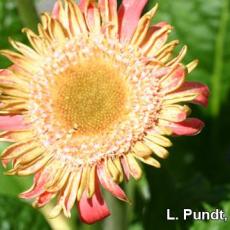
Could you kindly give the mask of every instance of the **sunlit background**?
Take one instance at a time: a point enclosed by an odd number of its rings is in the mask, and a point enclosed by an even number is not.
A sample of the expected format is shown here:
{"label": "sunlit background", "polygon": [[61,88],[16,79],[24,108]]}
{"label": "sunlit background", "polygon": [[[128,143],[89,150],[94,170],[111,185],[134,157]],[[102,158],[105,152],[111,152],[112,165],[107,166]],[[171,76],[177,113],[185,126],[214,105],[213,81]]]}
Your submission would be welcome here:
{"label": "sunlit background", "polygon": [[[0,170],[0,230],[43,230],[47,229],[64,230],[74,229],[135,230],[151,229],[158,230],[181,230],[185,229],[198,230],[230,230],[230,221],[225,222],[219,221],[166,221],[166,209],[170,208],[174,215],[181,216],[183,208],[190,208],[201,211],[206,210],[210,211],[218,208],[224,210],[226,215],[230,216],[230,87],[230,5],[229,0],[159,0],[160,10],[152,22],[167,21],[175,27],[169,39],[179,39],[181,43],[177,50],[187,43],[189,50],[185,62],[198,58],[200,62],[199,66],[188,78],[192,80],[204,82],[210,87],[211,93],[210,102],[207,109],[193,107],[193,114],[205,121],[206,126],[202,133],[195,137],[178,137],[173,140],[174,145],[171,149],[169,158],[162,162],[162,169],[156,169],[149,166],[144,166],[144,176],[138,183],[131,181],[125,188],[132,202],[131,206],[107,195],[107,199],[113,215],[105,221],[91,226],[80,223],[77,213],[73,210],[72,218],[68,220],[61,216],[53,220],[47,219],[52,203],[44,209],[38,210],[33,209],[30,203],[26,203],[17,198],[18,194],[30,186],[31,178],[21,178],[4,176],[2,166]],[[38,14],[45,10],[51,10],[54,0],[36,0],[36,5],[34,0],[0,0],[0,49],[11,49],[8,42],[8,37],[28,43],[21,29],[25,26],[36,30],[35,25],[38,19]],[[6,67],[11,64],[4,58],[0,56],[0,69]],[[150,0],[145,10],[150,9],[157,1]],[[1,151],[7,144],[1,143]]]}

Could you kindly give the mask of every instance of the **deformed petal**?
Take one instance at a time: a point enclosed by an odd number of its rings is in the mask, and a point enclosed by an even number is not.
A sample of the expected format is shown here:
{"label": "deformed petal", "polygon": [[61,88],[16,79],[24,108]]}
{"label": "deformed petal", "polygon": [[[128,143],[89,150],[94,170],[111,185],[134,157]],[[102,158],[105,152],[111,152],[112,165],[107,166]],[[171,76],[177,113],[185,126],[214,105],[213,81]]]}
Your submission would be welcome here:
{"label": "deformed petal", "polygon": [[186,119],[187,115],[190,113],[190,109],[189,107],[185,105],[186,106],[176,105],[167,105],[169,106],[164,106],[160,114],[160,119],[162,119],[174,122],[180,122]]}
{"label": "deformed petal", "polygon": [[103,165],[97,167],[97,172],[99,180],[103,187],[113,194],[113,195],[119,199],[124,201],[128,201],[128,199],[124,192],[120,187],[118,184],[116,184],[108,174],[105,168],[106,167],[103,163]]}
{"label": "deformed petal", "polygon": [[154,8],[153,8],[142,17],[138,23],[137,28],[132,38],[131,43],[137,46],[141,44],[145,38],[148,32],[150,23],[151,23],[151,20],[155,14],[157,10],[158,6],[158,4],[156,4]]}
{"label": "deformed petal", "polygon": [[54,194],[49,192],[45,192],[39,196],[34,205],[38,207],[42,207],[48,203],[49,203],[51,199]]}
{"label": "deformed petal", "polygon": [[191,95],[191,94],[195,95],[195,98],[193,100],[194,103],[199,104],[205,106],[209,105],[208,104],[209,90],[207,86],[201,83],[195,82],[184,82],[182,86],[176,91],[173,93],[176,93],[172,96],[180,96],[183,100],[183,96]]}
{"label": "deformed petal", "polygon": [[84,14],[83,16],[82,12],[78,6],[75,2],[76,1],[70,0],[68,3],[68,9],[69,21],[70,27],[72,32],[75,36],[80,34],[83,33],[87,33],[88,31],[85,21]]}
{"label": "deformed petal", "polygon": [[118,24],[117,5],[117,0],[99,0],[98,2],[98,6],[100,10],[102,21],[105,28],[106,35],[107,34],[108,34],[113,37],[117,37],[118,29]]}
{"label": "deformed petal", "polygon": [[141,158],[143,157],[137,157],[137,159],[138,159],[146,164],[150,165],[156,168],[160,168],[161,166],[159,162],[155,159],[151,157]]}
{"label": "deformed petal", "polygon": [[40,173],[36,173],[34,177],[34,183],[32,187],[28,190],[20,194],[20,197],[26,199],[31,199],[36,197],[44,193],[45,191],[45,185],[49,178],[49,176],[47,172],[38,172]]}
{"label": "deformed petal", "polygon": [[150,27],[144,40],[142,43],[142,51],[148,56],[156,56],[158,50],[160,50],[167,40],[169,32],[170,32],[172,27],[167,23],[165,22],[161,22],[157,24],[151,27]]}
{"label": "deformed petal", "polygon": [[124,172],[125,178],[127,180],[129,180],[131,176],[127,160],[125,156],[122,156],[120,159],[122,167]]}
{"label": "deformed petal", "polygon": [[109,211],[107,206],[103,198],[102,197],[98,182],[98,180],[97,179],[95,186],[95,192],[92,198],[88,198],[86,190],[83,194],[79,202],[78,203],[78,208],[80,217],[82,221],[88,224],[92,224],[109,216],[110,215],[110,211]]}
{"label": "deformed petal", "polygon": [[172,130],[173,134],[174,135],[183,136],[181,135],[190,136],[196,135],[200,133],[204,126],[204,123],[200,120],[196,118],[187,118],[187,119],[181,122],[175,123],[173,122],[161,121],[161,125],[168,127]]}
{"label": "deformed petal", "polygon": [[136,180],[140,179],[142,175],[142,171],[139,165],[132,154],[127,154],[127,156],[126,156],[129,168],[130,173]]}
{"label": "deformed petal", "polygon": [[182,65],[178,65],[175,70],[168,74],[168,75],[161,79],[161,92],[164,93],[169,93],[176,90],[177,89],[182,85],[185,79],[186,74],[186,70]]}

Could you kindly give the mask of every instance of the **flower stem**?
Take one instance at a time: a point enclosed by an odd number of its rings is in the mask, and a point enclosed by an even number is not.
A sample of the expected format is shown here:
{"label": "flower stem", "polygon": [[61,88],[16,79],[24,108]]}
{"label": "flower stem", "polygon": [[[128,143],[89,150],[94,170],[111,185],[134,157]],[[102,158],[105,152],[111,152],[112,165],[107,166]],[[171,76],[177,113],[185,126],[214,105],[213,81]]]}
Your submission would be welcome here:
{"label": "flower stem", "polygon": [[212,87],[212,91],[211,110],[212,117],[215,118],[219,115],[220,111],[221,99],[221,84],[223,67],[224,53],[224,41],[225,43],[227,25],[229,17],[229,0],[224,0],[223,5],[220,21],[220,26],[219,31],[216,38],[215,52],[215,56],[213,73],[211,85]]}
{"label": "flower stem", "polygon": [[128,229],[127,212],[127,204],[124,203],[111,196],[111,194],[107,193],[105,194],[106,200],[107,202],[111,212],[111,216],[107,218],[104,222],[103,227],[104,230],[118,230],[116,229],[122,230],[126,230]]}
{"label": "flower stem", "polygon": [[49,218],[49,215],[53,207],[52,203],[48,204],[44,207],[41,209],[40,209],[42,213],[46,219],[52,229],[56,229],[71,230],[72,228],[70,224],[70,221],[63,215],[62,214],[53,219]]}
{"label": "flower stem", "polygon": [[39,20],[38,17],[34,2],[33,0],[16,0],[18,11],[21,19],[24,26],[29,28],[36,32],[37,29],[37,24]]}

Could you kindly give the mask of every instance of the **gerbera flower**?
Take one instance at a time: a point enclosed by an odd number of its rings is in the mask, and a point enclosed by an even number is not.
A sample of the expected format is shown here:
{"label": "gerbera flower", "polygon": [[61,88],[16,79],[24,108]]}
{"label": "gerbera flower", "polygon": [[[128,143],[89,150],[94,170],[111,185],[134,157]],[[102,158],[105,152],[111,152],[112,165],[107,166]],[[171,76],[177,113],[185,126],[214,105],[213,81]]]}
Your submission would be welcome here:
{"label": "gerbera flower", "polygon": [[0,134],[1,140],[13,142],[2,154],[1,158],[4,166],[11,162],[13,167],[8,171],[9,175],[34,175],[33,187],[19,196],[26,199],[35,199],[34,205],[40,207],[48,203],[53,197],[57,197],[57,203],[51,215],[58,215],[62,210],[68,218],[75,201],[82,220],[89,223],[102,219],[110,214],[101,194],[100,185],[121,200],[128,201],[127,197],[119,185],[124,179],[128,180],[132,177],[140,179],[142,171],[137,160],[156,167],[161,167],[157,159],[169,156],[166,147],[172,146],[166,135],[196,135],[205,124],[196,118],[187,118],[191,110],[183,103],[190,102],[207,106],[208,88],[200,83],[185,82],[186,75],[197,66],[196,60],[187,65],[181,63],[188,49],[184,46],[179,55],[173,58],[172,53],[178,41],[165,42],[172,27],[164,21],[150,27],[151,20],[157,11],[157,6],[139,18],[147,0],[123,0],[117,12],[117,0],[82,1],[78,4],[71,0],[57,1],[51,16],[45,12],[38,27],[38,36],[29,29],[24,29],[32,48],[11,39],[11,44],[18,52],[3,50],[2,54],[10,59],[14,64],[9,69],[0,71],[1,104],[0,129],[5,131]]}

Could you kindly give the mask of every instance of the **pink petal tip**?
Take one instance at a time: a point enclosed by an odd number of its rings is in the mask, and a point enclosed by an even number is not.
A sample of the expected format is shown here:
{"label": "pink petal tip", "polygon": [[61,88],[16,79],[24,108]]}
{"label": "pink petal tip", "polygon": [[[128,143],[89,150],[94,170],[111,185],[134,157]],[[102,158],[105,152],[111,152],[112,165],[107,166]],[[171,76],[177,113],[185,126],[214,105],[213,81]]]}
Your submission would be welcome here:
{"label": "pink petal tip", "polygon": [[196,135],[200,133],[204,126],[204,124],[201,120],[194,118],[189,118],[185,120],[185,121],[177,123],[174,123],[170,125],[170,128],[172,128],[174,136],[175,135],[181,136],[183,135],[188,136],[192,136]]}
{"label": "pink petal tip", "polygon": [[88,198],[87,195],[86,190],[83,194],[81,199],[78,203],[78,207],[80,218],[82,221],[88,224],[92,224],[105,218],[109,216],[110,215],[110,211],[109,211],[107,206],[103,198],[102,197],[100,189],[97,181],[95,185],[96,186],[94,196],[93,194],[92,198]]}

